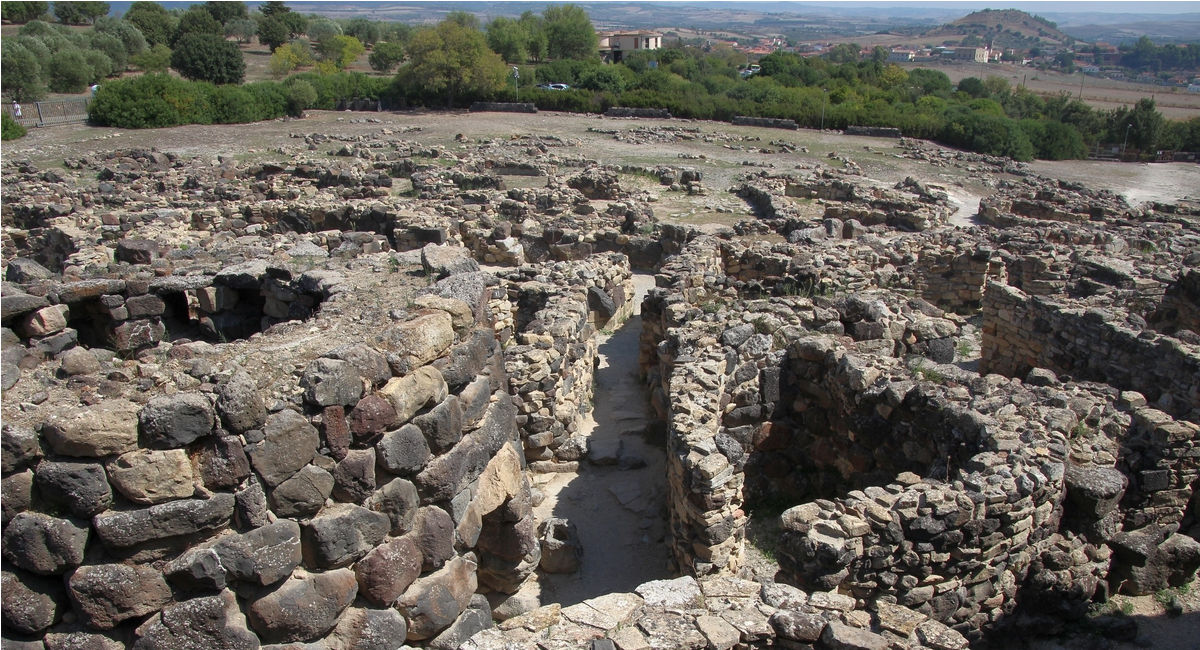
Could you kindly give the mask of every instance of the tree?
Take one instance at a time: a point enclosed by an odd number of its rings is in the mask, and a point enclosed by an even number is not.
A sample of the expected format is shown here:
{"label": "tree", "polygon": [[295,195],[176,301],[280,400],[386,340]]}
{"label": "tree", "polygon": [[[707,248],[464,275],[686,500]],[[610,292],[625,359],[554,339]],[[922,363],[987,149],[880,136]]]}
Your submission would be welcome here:
{"label": "tree", "polygon": [[5,93],[10,95],[14,101],[22,102],[39,100],[45,96],[45,89],[41,75],[41,63],[35,54],[15,42],[10,43],[10,39],[4,39],[0,56],[0,66],[3,70],[3,75],[0,75],[0,85]]}
{"label": "tree", "polygon": [[825,56],[830,61],[836,63],[854,63],[860,60],[860,48],[857,44],[851,43],[841,43],[832,48]]}
{"label": "tree", "polygon": [[529,37],[523,25],[518,21],[502,17],[498,17],[488,23],[486,32],[488,45],[495,52],[501,55],[505,62],[511,64],[524,64],[528,57],[527,46],[529,41]]}
{"label": "tree", "polygon": [[121,41],[126,54],[130,56],[138,54],[147,48],[147,42],[142,33],[135,25],[125,20],[105,16],[97,19],[94,29],[98,33],[102,33],[112,35]]}
{"label": "tree", "polygon": [[877,45],[872,49],[871,60],[881,64],[887,62],[890,56],[890,52],[882,46]]}
{"label": "tree", "polygon": [[321,19],[309,22],[307,30],[307,35],[310,41],[314,43],[331,36],[342,35],[342,28],[336,23],[327,19]]}
{"label": "tree", "polygon": [[989,94],[985,86],[983,81],[976,77],[967,77],[959,81],[958,90],[976,98],[987,98]]}
{"label": "tree", "polygon": [[388,73],[403,61],[405,54],[405,46],[399,42],[385,41],[376,43],[369,58],[369,63],[372,69],[378,72],[384,73]]}
{"label": "tree", "polygon": [[216,84],[242,83],[245,72],[245,65],[241,52],[236,45],[220,36],[202,33],[191,33],[182,37],[171,56],[171,67],[178,71],[185,79],[206,81]]}
{"label": "tree", "polygon": [[95,84],[117,71],[116,66],[112,60],[104,53],[98,50],[83,50],[84,58],[91,70],[91,74],[88,80],[88,85]]}
{"label": "tree", "polygon": [[0,4],[0,15],[3,19],[16,24],[23,24],[38,19],[48,11],[49,2],[17,1],[6,1]]}
{"label": "tree", "polygon": [[261,4],[258,8],[261,13],[265,16],[278,16],[278,15],[291,12],[290,8],[286,6],[284,2],[277,0],[271,0]]}
{"label": "tree", "polygon": [[147,73],[164,72],[169,68],[172,51],[164,44],[160,44],[155,45],[151,48],[129,58],[129,63],[138,69]]}
{"label": "tree", "polygon": [[479,30],[481,26],[479,18],[474,14],[464,11],[450,11],[444,20],[455,23],[466,29],[473,30]]}
{"label": "tree", "polygon": [[287,43],[290,37],[290,33],[288,29],[280,19],[274,16],[271,16],[259,22],[257,30],[257,35],[259,43],[268,47],[271,52],[275,52],[279,47]]}
{"label": "tree", "polygon": [[124,44],[120,39],[110,34],[99,32],[95,32],[90,35],[90,44],[92,49],[102,52],[111,60],[112,71],[117,72],[124,71],[126,67],[128,59]]}
{"label": "tree", "polygon": [[598,91],[605,91],[618,94],[625,90],[625,81],[616,66],[596,66],[588,69],[581,73],[579,79],[579,85],[586,89]]}
{"label": "tree", "polygon": [[371,21],[365,18],[355,18],[346,22],[342,29],[345,35],[356,37],[362,44],[370,46],[381,40],[383,31],[381,24],[376,21]]}
{"label": "tree", "polygon": [[258,25],[255,21],[248,19],[234,19],[225,24],[224,29],[224,35],[227,37],[235,37],[239,43],[246,44],[250,43],[255,36],[258,29]]}
{"label": "tree", "polygon": [[161,44],[168,44],[174,28],[174,20],[162,6],[155,2],[139,2],[133,3],[125,14],[123,18],[134,25],[141,32],[149,46]]}
{"label": "tree", "polygon": [[108,14],[110,7],[108,2],[63,2],[55,1],[53,5],[54,16],[63,24],[75,25],[90,24],[97,18]]}
{"label": "tree", "polygon": [[[1142,151],[1153,151],[1162,133],[1164,124],[1164,117],[1156,109],[1155,99],[1143,98],[1127,114],[1126,119],[1114,119],[1114,126],[1111,130],[1114,136],[1121,133],[1120,126],[1122,122],[1133,125],[1128,129],[1129,135],[1129,146],[1133,147]],[[1125,110],[1122,106],[1117,112],[1120,113]]]}
{"label": "tree", "polygon": [[202,6],[194,6],[182,15],[172,34],[170,43],[173,48],[177,48],[180,41],[189,34],[204,34],[213,35],[224,38],[224,27],[210,15]]}
{"label": "tree", "polygon": [[333,64],[337,70],[342,70],[350,65],[365,51],[365,47],[354,37],[339,34],[325,37],[318,43],[317,52],[322,60]]}
{"label": "tree", "polygon": [[82,51],[74,49],[60,51],[52,55],[47,62],[45,69],[47,85],[51,92],[74,94],[83,92],[88,86],[94,75],[94,70]]}
{"label": "tree", "polygon": [[227,24],[232,20],[243,19],[247,19],[248,15],[245,3],[240,1],[225,1],[215,2],[210,0],[205,2],[204,9],[217,21],[223,25]]}
{"label": "tree", "polygon": [[306,33],[308,29],[308,20],[302,15],[296,12],[288,12],[278,15],[279,19],[288,30],[291,38],[294,38]]}
{"label": "tree", "polygon": [[585,59],[598,56],[598,38],[586,11],[575,4],[549,5],[543,13],[544,26],[548,48],[548,55],[552,58],[562,58]]}
{"label": "tree", "polygon": [[311,65],[313,61],[307,52],[291,44],[285,44],[276,48],[270,59],[269,64],[272,75],[276,78],[282,78],[300,66]]}
{"label": "tree", "polygon": [[409,86],[425,93],[444,96],[446,107],[452,106],[455,99],[465,94],[485,96],[501,88],[504,83],[507,69],[500,57],[490,50],[482,33],[476,30],[468,29],[451,20],[444,20],[434,28],[428,28],[415,33],[408,46],[409,63],[401,69],[401,77]]}
{"label": "tree", "polygon": [[524,29],[527,37],[526,49],[529,58],[536,62],[541,62],[548,54],[548,44],[543,19],[527,9],[521,16],[519,22]]}

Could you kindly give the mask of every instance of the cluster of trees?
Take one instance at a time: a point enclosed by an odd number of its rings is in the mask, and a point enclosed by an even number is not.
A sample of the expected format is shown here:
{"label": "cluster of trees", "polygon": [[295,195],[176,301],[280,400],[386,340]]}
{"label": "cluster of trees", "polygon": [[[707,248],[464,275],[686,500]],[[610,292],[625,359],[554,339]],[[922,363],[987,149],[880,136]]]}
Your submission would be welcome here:
{"label": "cluster of trees", "polygon": [[1156,46],[1150,38],[1143,34],[1134,45],[1121,45],[1118,49],[1122,52],[1121,61],[1123,66],[1136,70],[1158,72],[1162,70],[1200,70],[1200,43],[1191,43],[1184,45],[1167,44],[1162,46]]}
{"label": "cluster of trees", "polygon": [[23,25],[16,36],[6,37],[0,44],[3,74],[0,78],[0,88],[15,101],[33,101],[43,98],[47,91],[62,93],[79,93],[109,76],[120,73],[147,51],[147,44],[141,32],[128,22],[101,15],[92,19],[93,26],[81,33],[59,23],[50,23],[40,20],[30,20]]}

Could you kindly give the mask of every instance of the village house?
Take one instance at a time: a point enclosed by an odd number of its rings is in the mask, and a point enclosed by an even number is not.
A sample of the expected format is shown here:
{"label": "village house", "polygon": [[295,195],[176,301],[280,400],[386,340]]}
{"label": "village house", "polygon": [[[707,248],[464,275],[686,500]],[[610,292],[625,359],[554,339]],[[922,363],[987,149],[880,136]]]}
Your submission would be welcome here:
{"label": "village house", "polygon": [[620,62],[626,53],[642,50],[656,50],[661,48],[663,34],[651,31],[640,30],[632,31],[599,32],[599,53],[604,60],[614,63]]}

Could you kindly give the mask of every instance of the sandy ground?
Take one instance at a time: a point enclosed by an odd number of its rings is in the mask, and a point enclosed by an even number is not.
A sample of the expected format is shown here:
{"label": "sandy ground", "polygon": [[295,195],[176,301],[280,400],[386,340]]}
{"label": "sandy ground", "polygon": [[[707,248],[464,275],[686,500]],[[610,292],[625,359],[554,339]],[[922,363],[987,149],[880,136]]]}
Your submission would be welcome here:
{"label": "sandy ground", "polygon": [[[607,593],[628,592],[645,581],[670,577],[665,521],[665,455],[662,449],[650,445],[640,435],[625,435],[621,432],[644,425],[650,410],[645,391],[638,380],[638,339],[641,328],[640,315],[634,314],[616,333],[600,336],[600,362],[596,377],[594,407],[580,428],[593,445],[623,445],[623,449],[647,461],[644,469],[621,470],[614,466],[596,466],[582,460],[579,473],[538,475],[546,498],[534,511],[540,521],[552,517],[565,518],[576,524],[584,550],[582,568],[575,574],[541,576],[542,602],[557,602],[565,606]],[[634,275],[638,309],[647,289],[654,285],[653,275]]]}

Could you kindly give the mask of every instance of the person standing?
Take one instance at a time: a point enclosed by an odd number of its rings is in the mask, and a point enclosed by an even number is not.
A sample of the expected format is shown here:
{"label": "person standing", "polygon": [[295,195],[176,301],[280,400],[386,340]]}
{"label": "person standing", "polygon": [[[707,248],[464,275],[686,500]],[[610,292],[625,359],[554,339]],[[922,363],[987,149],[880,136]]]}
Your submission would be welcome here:
{"label": "person standing", "polygon": [[19,119],[23,117],[22,112],[21,106],[18,102],[14,100],[12,106],[12,112],[14,119]]}

